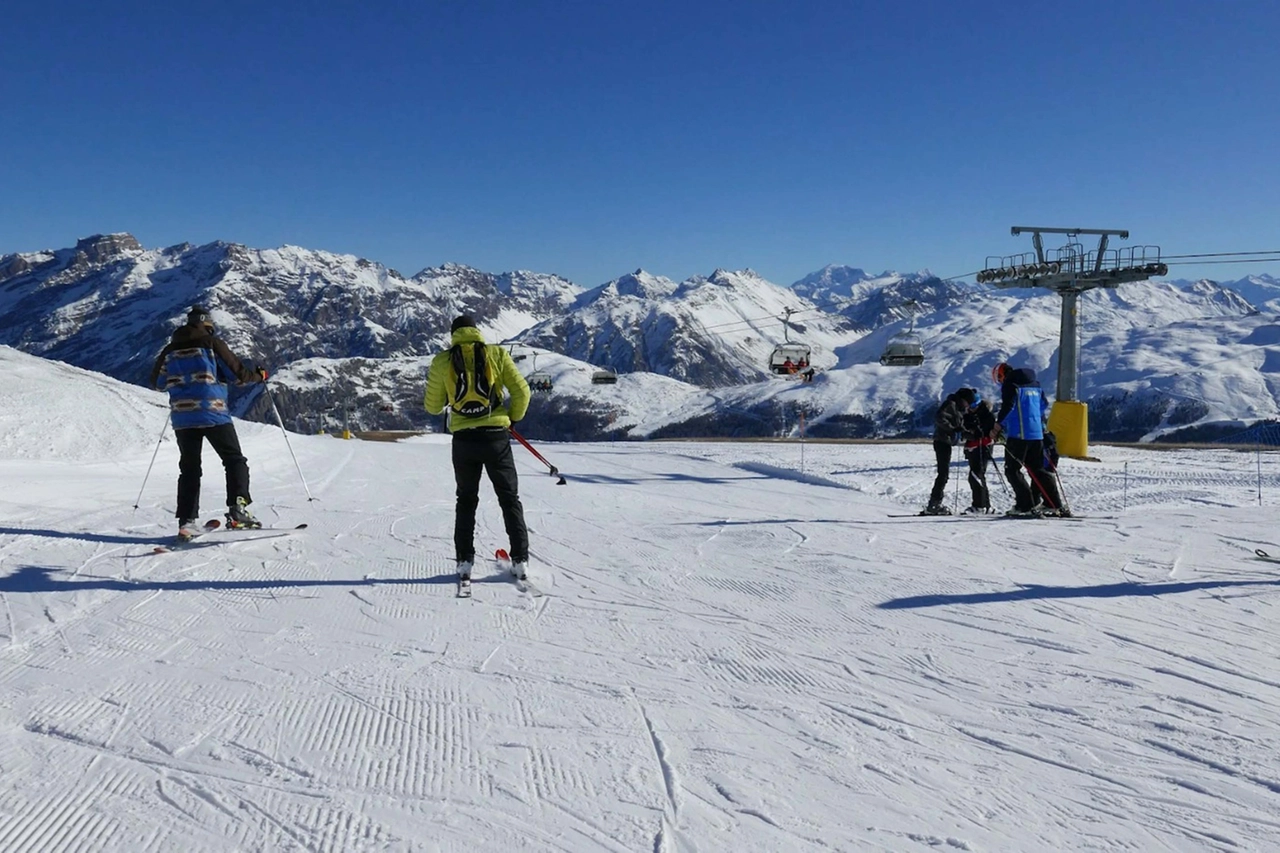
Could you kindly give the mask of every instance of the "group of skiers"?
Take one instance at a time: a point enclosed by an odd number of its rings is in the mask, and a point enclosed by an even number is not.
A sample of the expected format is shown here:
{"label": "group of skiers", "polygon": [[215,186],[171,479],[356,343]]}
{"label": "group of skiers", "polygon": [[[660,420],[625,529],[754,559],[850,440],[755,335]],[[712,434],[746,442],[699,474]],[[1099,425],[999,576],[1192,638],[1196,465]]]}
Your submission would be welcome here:
{"label": "group of skiers", "polygon": [[[486,472],[493,485],[504,520],[515,575],[525,577],[529,545],[510,442],[510,428],[527,413],[531,389],[504,347],[487,345],[471,316],[461,315],[452,321],[450,347],[433,358],[424,395],[424,408],[433,415],[448,412],[456,490],[454,549],[459,580],[469,582],[475,559],[474,534],[481,475]],[[244,365],[218,336],[208,310],[195,306],[154,362],[151,380],[169,392],[172,423],[180,452],[176,513],[180,539],[198,535],[202,445],[206,438],[223,463],[226,475],[227,527],[260,528],[261,524],[250,512],[249,470],[228,408],[228,382],[240,385],[267,381],[267,370]],[[997,414],[975,389],[966,387],[951,393],[937,411],[933,440],[938,472],[924,514],[950,514],[943,501],[954,446],[963,443],[973,501],[966,512],[991,512],[987,473],[995,442],[1005,441],[1005,473],[1016,499],[1009,515],[1070,515],[1056,482],[1056,458],[1046,452],[1048,403],[1033,370],[1000,363],[991,371],[1002,397]]]}
{"label": "group of skiers", "polygon": [[992,378],[1000,389],[1001,405],[996,414],[975,388],[961,388],[948,396],[937,410],[933,440],[937,470],[929,501],[921,515],[946,515],[951,511],[942,503],[954,448],[962,443],[969,468],[968,479],[973,499],[965,513],[992,513],[987,474],[994,444],[1003,439],[1005,452],[1004,474],[1012,488],[1015,505],[1005,514],[1022,517],[1054,516],[1068,517],[1072,514],[1062,498],[1057,477],[1057,457],[1052,434],[1046,428],[1049,404],[1033,369],[1013,368],[1005,361],[993,367]]}

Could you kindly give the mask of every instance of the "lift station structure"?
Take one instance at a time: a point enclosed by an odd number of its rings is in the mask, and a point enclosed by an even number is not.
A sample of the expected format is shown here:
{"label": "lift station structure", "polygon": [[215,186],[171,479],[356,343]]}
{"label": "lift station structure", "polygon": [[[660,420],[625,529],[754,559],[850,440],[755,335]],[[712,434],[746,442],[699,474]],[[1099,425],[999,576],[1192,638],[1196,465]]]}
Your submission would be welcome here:
{"label": "lift station structure", "polygon": [[[1168,268],[1161,260],[1158,246],[1136,246],[1112,249],[1107,246],[1110,236],[1128,240],[1128,230],[1015,226],[1010,229],[1013,236],[1031,232],[1034,251],[1010,256],[988,256],[984,269],[977,274],[976,282],[1002,288],[1045,288],[1058,292],[1062,297],[1057,388],[1049,419],[1049,429],[1055,433],[1060,454],[1082,459],[1088,455],[1088,405],[1078,400],[1079,346],[1079,296],[1085,291],[1101,287],[1114,288],[1122,284],[1167,274]],[[1067,242],[1063,247],[1045,252],[1042,234],[1065,235]],[[1098,248],[1086,251],[1077,238],[1087,236],[1098,236]]]}

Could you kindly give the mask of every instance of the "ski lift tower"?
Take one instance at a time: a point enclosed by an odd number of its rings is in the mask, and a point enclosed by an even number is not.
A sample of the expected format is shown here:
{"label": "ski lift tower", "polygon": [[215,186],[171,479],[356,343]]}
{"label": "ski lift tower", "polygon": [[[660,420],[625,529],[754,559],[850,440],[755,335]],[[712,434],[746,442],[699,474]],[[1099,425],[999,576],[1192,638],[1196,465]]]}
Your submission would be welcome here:
{"label": "ski lift tower", "polygon": [[[1055,434],[1062,455],[1083,458],[1088,454],[1088,428],[1087,405],[1078,399],[1079,345],[1078,306],[1080,293],[1099,287],[1114,288],[1122,284],[1167,274],[1168,268],[1160,259],[1160,248],[1156,246],[1137,246],[1114,249],[1107,248],[1109,237],[1130,238],[1127,230],[1015,226],[1010,229],[1013,237],[1030,231],[1035,252],[1008,256],[988,256],[984,269],[977,274],[977,282],[1003,288],[1045,288],[1058,292],[1062,298],[1057,388],[1048,426]],[[1061,248],[1045,252],[1042,234],[1064,234],[1068,242]],[[1077,238],[1083,235],[1098,236],[1097,249],[1086,251]]]}

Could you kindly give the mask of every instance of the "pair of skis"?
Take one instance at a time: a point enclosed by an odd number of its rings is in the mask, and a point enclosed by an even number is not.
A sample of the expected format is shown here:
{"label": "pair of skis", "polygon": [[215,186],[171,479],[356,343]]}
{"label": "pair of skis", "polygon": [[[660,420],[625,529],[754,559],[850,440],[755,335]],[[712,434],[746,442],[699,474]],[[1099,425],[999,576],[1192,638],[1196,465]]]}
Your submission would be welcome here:
{"label": "pair of skis", "polygon": [[[509,575],[513,580],[516,586],[521,592],[530,594],[537,598],[544,594],[533,585],[526,574],[516,575],[514,566],[508,553],[505,549],[496,549],[494,557],[500,571],[505,575]],[[470,598],[472,593],[472,582],[470,578],[459,577],[457,583],[457,596],[461,598]]]}
{"label": "pair of skis", "polygon": [[997,517],[997,514],[991,513],[939,513],[917,512],[916,513],[888,514],[888,518],[947,519],[989,519]]}
{"label": "pair of skis", "polygon": [[889,518],[922,520],[929,519],[938,519],[961,520],[969,519],[1002,520],[1038,520],[1061,521],[1083,521],[1093,518],[1105,518],[1109,516],[1082,516],[1078,515],[1062,516],[1042,514],[1010,515],[1002,513],[970,513],[960,514],[910,513],[908,514],[887,514]]}
{"label": "pair of skis", "polygon": [[[202,537],[208,533],[222,528],[222,522],[217,519],[211,519],[193,534],[184,536],[180,534],[172,545],[158,545],[153,550],[154,554],[168,553],[196,543]],[[245,539],[258,539],[273,538],[285,535],[308,528],[306,522],[290,528],[261,527],[253,528],[225,528],[231,530],[251,532],[265,532],[269,535],[245,537]]]}

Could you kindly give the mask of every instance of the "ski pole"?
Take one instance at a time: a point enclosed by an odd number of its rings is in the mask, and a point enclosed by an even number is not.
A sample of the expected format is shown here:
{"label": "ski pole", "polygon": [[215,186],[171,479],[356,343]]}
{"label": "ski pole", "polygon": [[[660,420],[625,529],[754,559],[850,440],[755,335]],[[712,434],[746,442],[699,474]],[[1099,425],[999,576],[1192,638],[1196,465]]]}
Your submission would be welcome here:
{"label": "ski pole", "polygon": [[141,498],[162,442],[169,426],[169,418],[167,414],[152,457],[147,469],[138,497],[133,506],[135,512],[139,507]]}
{"label": "ski pole", "polygon": [[[1006,481],[1006,477],[1004,472],[1004,468],[1006,461],[1004,456],[997,462],[994,457],[994,445],[993,443],[990,462],[992,467],[996,472],[996,478],[1007,498],[1011,496],[1010,488]],[[1005,453],[1007,456],[1007,449]]]}
{"label": "ski pole", "polygon": [[[953,492],[953,514],[958,513],[959,496],[960,488],[960,478],[957,474],[954,478],[955,482]],[[952,460],[952,466],[954,467],[956,456],[959,449],[959,445],[953,445]]]}
{"label": "ski pole", "polygon": [[565,485],[566,481],[555,466],[547,460],[522,436],[513,428],[509,428],[511,435],[515,438],[540,461],[549,468],[550,475],[558,478],[557,485]]}
{"label": "ski pole", "polygon": [[1046,505],[1055,510],[1065,508],[1070,509],[1066,507],[1065,498],[1059,494],[1059,498],[1063,506],[1052,506],[1053,501],[1043,484],[1026,462],[1025,452],[1020,460],[1028,475],[1045,500]]}
{"label": "ski pole", "polygon": [[1002,439],[999,443],[1003,453],[1001,460],[998,464],[994,458],[994,452],[995,442],[992,446],[992,455],[991,459],[992,465],[997,471],[997,479],[1001,485],[1006,497],[1013,498],[1011,488],[1007,475],[1008,453],[1007,446]]}
{"label": "ski pole", "polygon": [[979,443],[972,450],[972,456],[966,448],[966,458],[969,464],[969,482],[972,489],[976,483],[986,497],[987,509],[990,510],[990,492],[987,474],[987,468],[989,460],[986,454],[986,448]]}
{"label": "ski pole", "polygon": [[1048,453],[1046,449],[1045,456],[1046,468],[1052,475],[1056,483],[1063,507],[1069,510],[1069,502],[1064,490],[1058,466],[1051,461],[1048,457]]}
{"label": "ski pole", "polygon": [[263,383],[263,388],[276,419],[280,427],[291,456],[292,457],[308,498],[308,502],[316,500],[312,497],[295,454],[290,443],[279,411],[274,400],[274,398],[264,380]]}

